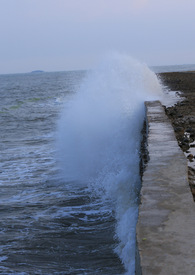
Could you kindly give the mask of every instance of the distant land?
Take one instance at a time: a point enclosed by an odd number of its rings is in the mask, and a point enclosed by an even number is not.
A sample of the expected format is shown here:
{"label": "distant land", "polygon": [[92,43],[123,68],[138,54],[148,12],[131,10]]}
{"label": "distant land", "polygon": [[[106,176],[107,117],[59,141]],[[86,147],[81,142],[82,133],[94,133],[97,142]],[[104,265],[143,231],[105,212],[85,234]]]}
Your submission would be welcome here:
{"label": "distant land", "polygon": [[43,73],[45,71],[41,70],[35,70],[30,73]]}

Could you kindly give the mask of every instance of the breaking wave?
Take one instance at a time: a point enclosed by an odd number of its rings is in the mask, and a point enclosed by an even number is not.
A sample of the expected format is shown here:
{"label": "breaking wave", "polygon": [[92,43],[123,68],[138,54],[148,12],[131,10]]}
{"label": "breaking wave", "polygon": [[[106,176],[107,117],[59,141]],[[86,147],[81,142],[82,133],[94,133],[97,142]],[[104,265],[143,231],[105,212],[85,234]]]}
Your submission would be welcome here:
{"label": "breaking wave", "polygon": [[77,92],[65,106],[59,121],[57,142],[58,152],[64,179],[68,181],[75,181],[81,184],[86,184],[95,192],[102,195],[102,200],[109,198],[112,201],[113,209],[117,223],[116,230],[116,236],[118,240],[118,245],[115,250],[123,263],[128,274],[135,274],[135,230],[138,213],[138,196],[140,188],[140,172],[139,168],[140,158],[140,143],[142,138],[141,133],[145,116],[144,100],[155,100],[161,98],[162,94],[162,89],[155,74],[145,65],[128,56],[119,54],[111,54],[95,69],[89,72]]}

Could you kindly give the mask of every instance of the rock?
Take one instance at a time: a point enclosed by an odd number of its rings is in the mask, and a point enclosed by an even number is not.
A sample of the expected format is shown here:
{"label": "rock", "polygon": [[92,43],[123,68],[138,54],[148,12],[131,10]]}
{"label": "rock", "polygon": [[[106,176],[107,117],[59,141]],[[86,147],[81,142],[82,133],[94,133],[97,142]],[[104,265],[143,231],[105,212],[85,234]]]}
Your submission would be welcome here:
{"label": "rock", "polygon": [[194,157],[192,154],[190,154],[186,157],[190,160],[188,161],[193,161]]}
{"label": "rock", "polygon": [[189,119],[189,123],[195,123],[195,117],[190,117]]}
{"label": "rock", "polygon": [[191,187],[191,191],[193,195],[194,197],[195,195],[195,187]]}
{"label": "rock", "polygon": [[183,142],[185,143],[189,143],[189,139],[186,137],[184,137]]}
{"label": "rock", "polygon": [[187,133],[191,133],[192,132],[192,128],[190,127],[191,128],[187,128],[186,131]]}
{"label": "rock", "polygon": [[181,127],[174,127],[175,132],[182,132],[183,130],[183,128]]}

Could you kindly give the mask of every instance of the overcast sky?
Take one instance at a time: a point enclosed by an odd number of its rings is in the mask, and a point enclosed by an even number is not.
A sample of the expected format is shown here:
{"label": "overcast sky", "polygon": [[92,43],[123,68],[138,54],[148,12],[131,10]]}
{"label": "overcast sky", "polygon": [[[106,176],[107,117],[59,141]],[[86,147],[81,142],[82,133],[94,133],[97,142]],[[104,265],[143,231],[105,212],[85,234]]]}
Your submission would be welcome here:
{"label": "overcast sky", "polygon": [[26,72],[38,69],[49,71],[63,70],[84,69],[93,67],[104,54],[111,51],[116,51],[130,55],[150,65],[191,64],[195,63],[195,0],[0,0],[0,73],[9,73]]}

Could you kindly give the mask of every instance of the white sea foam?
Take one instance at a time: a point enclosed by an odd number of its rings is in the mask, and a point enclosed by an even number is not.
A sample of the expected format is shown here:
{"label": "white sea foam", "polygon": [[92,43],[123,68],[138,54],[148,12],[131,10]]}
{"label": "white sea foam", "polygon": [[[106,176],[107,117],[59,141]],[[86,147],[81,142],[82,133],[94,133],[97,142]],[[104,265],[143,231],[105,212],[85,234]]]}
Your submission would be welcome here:
{"label": "white sea foam", "polygon": [[77,180],[81,182],[86,182],[97,192],[102,192],[103,195],[112,199],[117,222],[116,235],[119,241],[116,251],[124,264],[128,274],[135,274],[135,228],[138,211],[137,198],[140,187],[140,178],[139,171],[141,132],[145,114],[144,101],[158,99],[162,96],[162,92],[161,87],[155,74],[144,64],[142,64],[128,56],[117,54],[110,54],[102,63],[99,67],[88,74],[80,88],[68,105],[66,104],[59,123],[58,140],[57,145],[64,175],[67,180]]}

